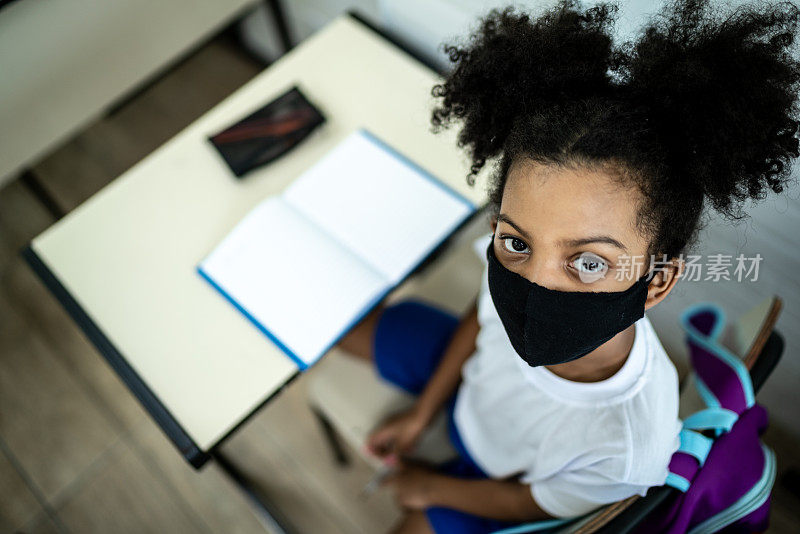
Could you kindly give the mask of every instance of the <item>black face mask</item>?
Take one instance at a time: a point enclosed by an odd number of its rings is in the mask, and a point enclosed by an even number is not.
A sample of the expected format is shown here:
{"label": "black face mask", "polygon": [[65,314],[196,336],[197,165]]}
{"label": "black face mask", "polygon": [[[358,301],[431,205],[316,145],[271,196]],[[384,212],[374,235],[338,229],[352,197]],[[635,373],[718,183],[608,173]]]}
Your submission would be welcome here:
{"label": "black face mask", "polygon": [[647,272],[628,289],[618,292],[567,292],[550,289],[532,282],[503,266],[494,253],[494,234],[487,249],[489,290],[496,309],[513,347],[520,357],[531,366],[553,365],[567,362],[588,354],[642,317],[649,283]]}

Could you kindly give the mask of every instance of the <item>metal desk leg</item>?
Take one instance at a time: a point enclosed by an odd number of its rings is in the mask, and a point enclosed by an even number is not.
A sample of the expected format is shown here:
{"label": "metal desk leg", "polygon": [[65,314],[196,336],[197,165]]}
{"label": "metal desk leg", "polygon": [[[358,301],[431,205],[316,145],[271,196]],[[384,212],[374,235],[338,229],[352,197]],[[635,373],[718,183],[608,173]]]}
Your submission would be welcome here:
{"label": "metal desk leg", "polygon": [[283,517],[277,509],[262,496],[244,474],[234,465],[219,451],[215,451],[211,454],[213,458],[235,483],[248,497],[258,510],[259,514],[259,518],[269,532],[279,534],[293,534],[299,531],[289,527],[290,523]]}
{"label": "metal desk leg", "polygon": [[280,0],[266,0],[266,7],[268,11],[272,16],[282,44],[284,48],[284,54],[293,48],[293,44],[289,32],[288,27],[282,5]]}

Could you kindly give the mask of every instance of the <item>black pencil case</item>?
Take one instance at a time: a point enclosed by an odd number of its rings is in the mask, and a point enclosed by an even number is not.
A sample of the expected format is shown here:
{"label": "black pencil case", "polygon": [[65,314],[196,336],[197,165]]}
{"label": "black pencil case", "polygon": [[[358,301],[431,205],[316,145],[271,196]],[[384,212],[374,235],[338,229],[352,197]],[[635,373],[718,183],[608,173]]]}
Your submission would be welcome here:
{"label": "black pencil case", "polygon": [[275,160],[295,147],[313,131],[325,121],[324,116],[303,94],[298,87],[294,87],[272,100],[251,114],[208,138],[235,175],[240,178],[251,170]]}

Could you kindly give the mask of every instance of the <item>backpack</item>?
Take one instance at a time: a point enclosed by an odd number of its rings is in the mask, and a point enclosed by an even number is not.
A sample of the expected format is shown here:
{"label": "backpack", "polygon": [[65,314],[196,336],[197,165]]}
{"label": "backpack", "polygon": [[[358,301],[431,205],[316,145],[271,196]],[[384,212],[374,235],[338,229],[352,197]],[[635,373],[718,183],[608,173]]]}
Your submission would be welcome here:
{"label": "backpack", "polygon": [[776,474],[775,454],[759,438],[767,426],[767,411],[754,400],[754,390],[749,373],[744,363],[721,344],[719,338],[724,326],[724,312],[714,304],[699,304],[685,310],[680,319],[686,334],[694,384],[706,407],[685,418],[680,436],[680,448],[672,455],[666,484],[678,490],[637,528],[637,532],[689,533],[762,531],[767,528],[770,505],[770,496]]}

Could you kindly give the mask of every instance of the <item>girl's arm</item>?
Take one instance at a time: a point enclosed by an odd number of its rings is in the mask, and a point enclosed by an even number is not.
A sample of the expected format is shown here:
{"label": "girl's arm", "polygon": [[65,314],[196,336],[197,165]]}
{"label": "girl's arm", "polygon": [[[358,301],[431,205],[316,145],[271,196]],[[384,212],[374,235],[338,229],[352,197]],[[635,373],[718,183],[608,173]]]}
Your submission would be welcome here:
{"label": "girl's arm", "polygon": [[455,509],[478,516],[507,521],[532,521],[553,518],[537,505],[532,495],[530,486],[516,481],[485,479],[470,480],[442,475],[437,475],[431,480],[429,506],[441,506]]}
{"label": "girl's arm", "polygon": [[478,516],[506,521],[532,521],[553,518],[538,506],[532,495],[530,486],[514,480],[472,479],[452,477],[418,465],[402,463],[398,470],[382,482],[392,487],[397,503],[406,508],[421,510],[433,506],[438,506],[455,509]]}
{"label": "girl's arm", "polygon": [[479,328],[477,317],[477,297],[470,309],[461,320],[441,358],[437,368],[411,408],[392,416],[367,438],[367,449],[373,454],[383,458],[391,453],[398,454],[406,453],[412,447],[444,402],[455,389],[460,380],[462,364],[474,351],[476,346],[475,342]]}
{"label": "girl's arm", "polygon": [[476,349],[476,338],[480,327],[477,318],[477,297],[470,308],[461,320],[448,345],[436,370],[423,391],[418,397],[415,403],[415,411],[426,423],[430,421],[460,382],[462,365]]}

